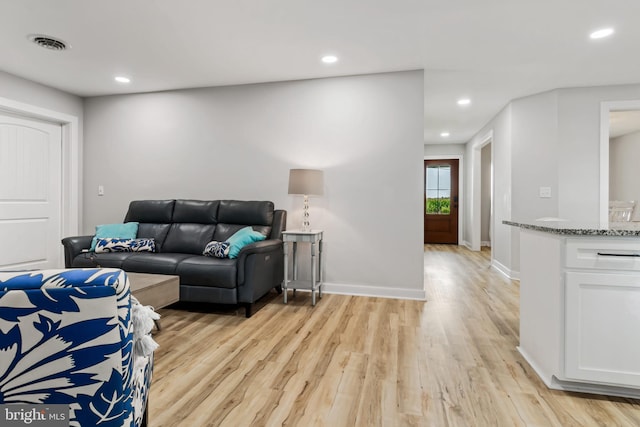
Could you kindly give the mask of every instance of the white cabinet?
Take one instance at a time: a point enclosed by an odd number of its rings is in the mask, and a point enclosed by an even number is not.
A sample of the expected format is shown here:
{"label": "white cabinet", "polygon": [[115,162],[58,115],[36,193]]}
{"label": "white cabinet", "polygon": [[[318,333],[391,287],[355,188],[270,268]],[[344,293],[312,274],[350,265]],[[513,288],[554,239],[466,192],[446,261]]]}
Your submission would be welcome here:
{"label": "white cabinet", "polygon": [[520,344],[517,348],[549,388],[640,398],[640,239],[636,237],[589,237],[573,236],[521,229],[520,236],[521,273],[520,294]]}
{"label": "white cabinet", "polygon": [[632,387],[640,387],[640,273],[622,274],[615,271],[567,271],[565,285],[566,290],[565,301],[566,313],[565,336],[565,377],[569,380],[595,382]]}

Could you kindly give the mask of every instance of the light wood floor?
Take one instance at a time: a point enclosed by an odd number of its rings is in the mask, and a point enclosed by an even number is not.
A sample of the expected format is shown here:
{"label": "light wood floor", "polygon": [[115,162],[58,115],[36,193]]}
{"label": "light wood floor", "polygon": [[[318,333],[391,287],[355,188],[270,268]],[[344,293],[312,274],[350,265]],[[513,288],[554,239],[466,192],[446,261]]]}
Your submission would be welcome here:
{"label": "light wood floor", "polygon": [[300,293],[286,306],[274,292],[250,320],[243,317],[244,310],[211,312],[203,307],[161,310],[163,330],[154,336],[161,346],[157,351],[150,400],[150,427],[251,426],[555,426],[640,426],[640,401],[548,390],[518,353],[518,283],[508,281],[489,267],[489,252],[475,253],[456,246],[428,245],[424,248],[427,302],[332,295],[327,295],[312,309],[309,293]]}

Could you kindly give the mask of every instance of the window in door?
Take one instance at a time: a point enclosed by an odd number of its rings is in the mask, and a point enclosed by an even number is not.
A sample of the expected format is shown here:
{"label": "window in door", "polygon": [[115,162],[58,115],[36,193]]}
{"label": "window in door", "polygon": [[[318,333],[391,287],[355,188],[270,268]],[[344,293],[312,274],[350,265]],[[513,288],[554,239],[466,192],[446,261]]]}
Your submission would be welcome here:
{"label": "window in door", "polygon": [[426,169],[426,214],[445,215],[449,215],[451,211],[451,166],[447,165],[428,165]]}

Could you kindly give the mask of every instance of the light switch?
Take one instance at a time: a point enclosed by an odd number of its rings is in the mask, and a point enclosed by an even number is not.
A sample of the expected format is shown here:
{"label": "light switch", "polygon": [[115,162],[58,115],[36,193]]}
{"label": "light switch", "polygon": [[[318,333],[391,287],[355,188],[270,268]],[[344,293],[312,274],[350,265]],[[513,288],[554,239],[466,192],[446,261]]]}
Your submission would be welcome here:
{"label": "light switch", "polygon": [[540,187],[539,190],[539,197],[542,198],[551,198],[551,187]]}
{"label": "light switch", "polygon": [[98,188],[98,196],[103,196],[104,194],[104,187],[103,185],[99,185]]}

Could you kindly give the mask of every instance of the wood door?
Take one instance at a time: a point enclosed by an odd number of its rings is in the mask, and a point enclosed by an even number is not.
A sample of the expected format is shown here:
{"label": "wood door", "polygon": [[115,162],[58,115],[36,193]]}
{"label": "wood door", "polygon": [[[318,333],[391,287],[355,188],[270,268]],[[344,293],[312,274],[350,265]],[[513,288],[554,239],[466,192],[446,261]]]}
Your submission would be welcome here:
{"label": "wood door", "polygon": [[62,268],[61,231],[61,189],[62,183],[61,126],[29,119],[0,115],[0,239],[3,243],[0,247],[0,270]]}
{"label": "wood door", "polygon": [[424,210],[424,243],[437,243],[458,244],[458,159],[444,159],[442,160],[424,160],[425,199]]}

